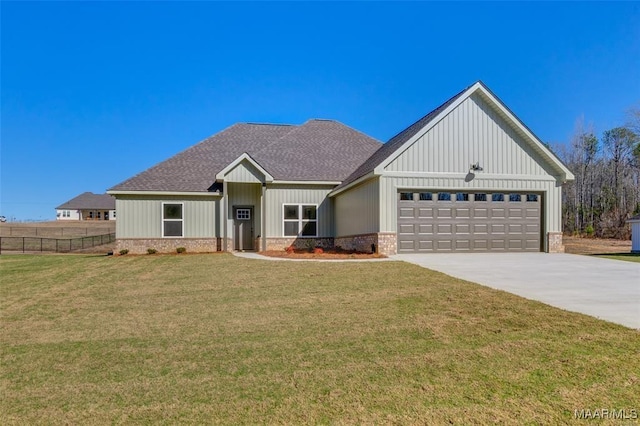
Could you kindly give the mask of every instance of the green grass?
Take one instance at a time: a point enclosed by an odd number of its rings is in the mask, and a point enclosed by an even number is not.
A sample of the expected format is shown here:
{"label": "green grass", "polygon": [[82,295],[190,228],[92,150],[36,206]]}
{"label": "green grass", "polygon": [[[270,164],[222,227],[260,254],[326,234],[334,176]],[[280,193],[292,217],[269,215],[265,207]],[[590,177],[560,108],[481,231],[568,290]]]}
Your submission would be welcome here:
{"label": "green grass", "polygon": [[633,262],[640,262],[640,253],[621,253],[617,254],[598,254],[594,255],[594,256],[606,258],[610,259],[626,261]]}
{"label": "green grass", "polygon": [[554,308],[399,262],[357,263],[268,262],[223,255],[205,255],[96,257],[71,255],[0,256],[1,361],[0,378],[0,424],[77,423],[220,423],[224,424],[327,423],[466,424],[470,423],[553,424],[573,422],[574,409],[637,409],[640,390],[640,334],[634,330]]}

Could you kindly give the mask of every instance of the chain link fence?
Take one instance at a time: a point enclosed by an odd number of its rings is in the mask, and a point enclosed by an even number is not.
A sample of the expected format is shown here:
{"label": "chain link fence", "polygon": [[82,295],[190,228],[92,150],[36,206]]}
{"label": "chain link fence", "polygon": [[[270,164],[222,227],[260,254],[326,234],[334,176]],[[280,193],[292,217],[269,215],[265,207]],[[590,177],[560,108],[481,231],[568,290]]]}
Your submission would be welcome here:
{"label": "chain link fence", "polygon": [[65,253],[89,248],[110,243],[115,241],[115,233],[105,234],[63,239],[59,238],[20,237],[8,237],[4,236],[0,237],[0,255],[4,252],[16,252],[29,253],[48,252]]}

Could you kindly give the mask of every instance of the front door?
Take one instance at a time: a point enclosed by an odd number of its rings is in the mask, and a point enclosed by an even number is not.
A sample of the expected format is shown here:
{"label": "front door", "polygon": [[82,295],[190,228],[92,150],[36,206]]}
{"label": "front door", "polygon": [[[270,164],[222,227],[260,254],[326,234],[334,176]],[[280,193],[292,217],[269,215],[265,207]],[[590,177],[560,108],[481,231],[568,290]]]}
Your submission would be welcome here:
{"label": "front door", "polygon": [[233,210],[234,218],[234,249],[239,251],[248,250],[254,250],[254,230],[253,207],[238,207],[234,206]]}

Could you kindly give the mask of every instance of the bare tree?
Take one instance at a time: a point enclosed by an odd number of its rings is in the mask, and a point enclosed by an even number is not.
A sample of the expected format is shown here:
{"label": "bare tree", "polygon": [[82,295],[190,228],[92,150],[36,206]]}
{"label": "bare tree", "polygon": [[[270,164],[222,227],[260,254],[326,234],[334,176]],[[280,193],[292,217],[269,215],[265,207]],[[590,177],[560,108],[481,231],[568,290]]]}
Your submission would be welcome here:
{"label": "bare tree", "polygon": [[581,120],[577,121],[576,129],[570,145],[562,147],[558,151],[559,155],[575,175],[575,181],[568,183],[563,194],[563,223],[565,232],[617,238],[629,238],[629,229],[625,221],[632,215],[640,213],[640,108],[630,111],[628,123],[624,126],[605,131],[599,141],[592,130],[585,130]]}

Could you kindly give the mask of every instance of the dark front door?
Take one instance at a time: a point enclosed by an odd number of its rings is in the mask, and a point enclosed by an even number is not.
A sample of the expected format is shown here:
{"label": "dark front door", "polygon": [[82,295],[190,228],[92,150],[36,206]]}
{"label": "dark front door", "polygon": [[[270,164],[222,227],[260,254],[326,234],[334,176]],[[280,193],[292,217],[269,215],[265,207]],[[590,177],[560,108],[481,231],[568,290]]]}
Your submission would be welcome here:
{"label": "dark front door", "polygon": [[238,207],[234,206],[233,210],[234,220],[234,250],[254,250],[254,231],[253,206],[247,207]]}

